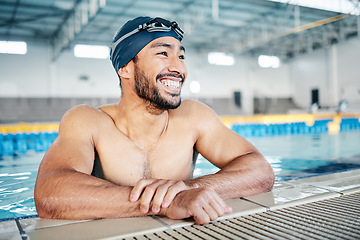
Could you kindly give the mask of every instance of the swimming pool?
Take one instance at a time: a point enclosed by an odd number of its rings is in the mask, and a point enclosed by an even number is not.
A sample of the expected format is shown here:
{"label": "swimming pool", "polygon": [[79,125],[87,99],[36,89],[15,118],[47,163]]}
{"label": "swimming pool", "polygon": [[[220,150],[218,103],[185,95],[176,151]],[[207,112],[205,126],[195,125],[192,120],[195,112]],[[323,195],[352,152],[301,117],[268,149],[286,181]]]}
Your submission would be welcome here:
{"label": "swimming pool", "polygon": [[[360,151],[359,147],[360,139],[360,131],[348,131],[342,132],[336,135],[330,135],[326,133],[318,134],[294,135],[280,135],[269,137],[248,137],[247,139],[257,147],[261,151],[272,166],[276,174],[276,181],[284,181],[292,179],[301,178],[322,174],[354,169],[360,169]],[[0,161],[0,221],[2,220],[36,215],[33,194],[35,181],[38,167],[44,153],[42,152],[31,152],[20,157],[3,157]],[[194,173],[194,177],[216,172],[218,169],[199,156]]]}
{"label": "swimming pool", "polygon": [[39,164],[44,153],[34,153],[29,153],[20,157],[12,157],[4,156],[0,161],[0,221],[11,218],[33,215],[37,215],[34,202],[34,186],[37,174]]}
{"label": "swimming pool", "polygon": [[[287,135],[280,135],[269,137],[248,137],[247,139],[258,148],[272,166],[276,176],[276,181],[285,181],[293,179],[309,177],[317,175],[355,169],[360,169],[360,131],[347,131],[334,135],[326,134]],[[194,176],[195,177],[216,172],[218,169],[210,164],[200,156],[196,165]]]}

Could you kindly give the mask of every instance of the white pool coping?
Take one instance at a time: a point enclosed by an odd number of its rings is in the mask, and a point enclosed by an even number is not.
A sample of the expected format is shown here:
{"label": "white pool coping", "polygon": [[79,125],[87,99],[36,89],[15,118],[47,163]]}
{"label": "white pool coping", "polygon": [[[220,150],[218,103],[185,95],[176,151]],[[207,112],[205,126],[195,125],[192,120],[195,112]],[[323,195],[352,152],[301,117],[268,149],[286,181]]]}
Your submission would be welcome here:
{"label": "white pool coping", "polygon": [[[145,217],[80,221],[59,220],[55,220],[36,218],[29,218],[20,220],[19,222],[25,234],[21,235],[15,220],[0,222],[0,239],[34,239],[38,240],[59,239],[119,239],[145,233],[172,229],[193,224],[194,220],[172,220],[162,216],[149,216]],[[268,192],[239,199],[233,199],[226,201],[233,209],[233,213],[226,215],[218,220],[274,210],[281,208],[299,205],[305,203],[314,202],[334,197],[360,192],[360,170],[355,170],[301,179],[275,183],[274,189]]]}

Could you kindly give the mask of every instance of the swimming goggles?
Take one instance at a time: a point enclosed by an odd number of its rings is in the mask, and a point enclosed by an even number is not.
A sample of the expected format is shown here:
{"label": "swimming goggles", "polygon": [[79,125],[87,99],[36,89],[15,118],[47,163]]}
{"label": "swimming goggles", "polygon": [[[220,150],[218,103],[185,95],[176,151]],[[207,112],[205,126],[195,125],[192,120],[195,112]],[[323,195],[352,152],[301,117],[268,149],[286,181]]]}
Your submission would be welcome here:
{"label": "swimming goggles", "polygon": [[138,26],[137,28],[121,37],[116,42],[112,43],[110,47],[111,49],[111,54],[110,59],[112,60],[115,50],[119,43],[123,41],[125,39],[141,31],[145,30],[148,32],[169,32],[172,30],[175,32],[179,39],[181,41],[184,36],[184,32],[178,25],[175,21],[171,22],[165,19],[158,17],[156,17],[145,23]]}

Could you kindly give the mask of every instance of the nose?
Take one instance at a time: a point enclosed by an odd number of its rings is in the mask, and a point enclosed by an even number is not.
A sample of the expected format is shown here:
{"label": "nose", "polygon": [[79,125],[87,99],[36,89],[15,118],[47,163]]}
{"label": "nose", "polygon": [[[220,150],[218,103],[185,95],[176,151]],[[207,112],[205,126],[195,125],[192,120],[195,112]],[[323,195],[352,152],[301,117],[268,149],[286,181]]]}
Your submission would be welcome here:
{"label": "nose", "polygon": [[179,59],[178,55],[173,57],[172,56],[168,67],[168,71],[171,72],[176,73],[180,75],[185,79],[187,74],[187,68],[185,64],[183,59]]}

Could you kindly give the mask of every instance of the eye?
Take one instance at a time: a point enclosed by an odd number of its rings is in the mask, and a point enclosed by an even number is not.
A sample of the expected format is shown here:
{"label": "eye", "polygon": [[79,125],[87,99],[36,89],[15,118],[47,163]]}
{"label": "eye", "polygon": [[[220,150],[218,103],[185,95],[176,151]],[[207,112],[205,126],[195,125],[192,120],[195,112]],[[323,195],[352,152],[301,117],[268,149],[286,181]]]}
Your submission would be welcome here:
{"label": "eye", "polygon": [[168,56],[167,52],[163,51],[165,52],[160,52],[156,54],[159,55]]}
{"label": "eye", "polygon": [[185,56],[184,55],[180,55],[179,58],[179,59],[184,60],[185,60]]}

